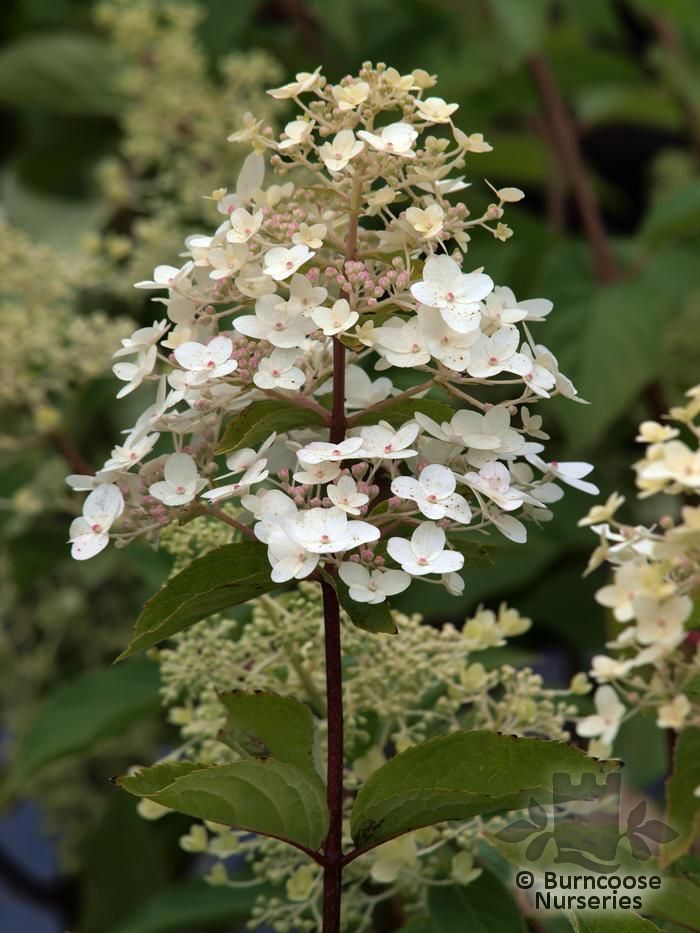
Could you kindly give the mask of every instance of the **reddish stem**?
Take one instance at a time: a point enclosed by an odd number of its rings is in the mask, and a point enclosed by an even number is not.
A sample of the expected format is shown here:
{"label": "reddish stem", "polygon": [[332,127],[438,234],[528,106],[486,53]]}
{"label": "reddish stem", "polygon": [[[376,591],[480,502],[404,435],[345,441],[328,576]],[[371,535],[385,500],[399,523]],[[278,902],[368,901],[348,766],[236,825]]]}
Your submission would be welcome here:
{"label": "reddish stem", "polygon": [[322,579],[321,584],[323,594],[326,674],[327,732],[327,800],[329,816],[329,828],[324,848],[323,933],[336,933],[340,930],[341,885],[343,862],[342,839],[343,812],[344,732],[342,686],[342,665],[340,623],[340,609],[336,591],[331,584]]}
{"label": "reddish stem", "polygon": [[602,282],[611,282],[619,277],[619,273],[595,194],[584,163],[576,131],[558,87],[555,76],[546,58],[539,53],[529,57],[528,64],[542,101],[552,142],[572,187],[581,219],[594,256],[596,277]]}

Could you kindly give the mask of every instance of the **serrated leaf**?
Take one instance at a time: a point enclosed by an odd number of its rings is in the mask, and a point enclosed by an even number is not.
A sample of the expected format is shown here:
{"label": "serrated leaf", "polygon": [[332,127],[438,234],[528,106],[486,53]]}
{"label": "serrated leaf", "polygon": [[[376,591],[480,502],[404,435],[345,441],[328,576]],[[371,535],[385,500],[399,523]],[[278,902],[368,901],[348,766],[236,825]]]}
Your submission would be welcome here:
{"label": "serrated leaf", "polygon": [[159,706],[159,678],[157,666],[148,660],[141,659],[120,667],[88,672],[69,682],[59,686],[45,698],[21,742],[7,784],[7,790],[15,792],[30,777],[52,762],[69,755],[85,751],[100,739],[118,734],[131,724],[156,711]]}
{"label": "serrated leaf", "polygon": [[323,573],[324,578],[336,591],[341,607],[355,627],[374,634],[396,634],[398,630],[393,618],[387,601],[377,604],[359,603],[351,598],[349,594],[349,587],[339,578]]}
{"label": "serrated leaf", "polygon": [[109,65],[112,58],[112,51],[105,42],[93,36],[75,33],[48,33],[19,39],[0,50],[0,103],[18,107],[32,107],[58,113],[103,116],[111,116],[118,112],[121,102],[113,90]]}
{"label": "serrated leaf", "polygon": [[147,602],[136,623],[132,640],[117,661],[150,647],[162,640],[213,614],[242,603],[276,588],[270,577],[270,567],[264,544],[253,541],[246,541],[222,546],[193,561],[187,568],[170,579],[160,591]]}
{"label": "serrated leaf", "polygon": [[217,453],[226,453],[245,447],[255,447],[267,439],[272,432],[283,433],[297,428],[325,426],[328,422],[315,410],[277,399],[270,399],[254,403],[235,416],[227,426],[217,449]]}
{"label": "serrated leaf", "polygon": [[326,836],[328,819],[324,788],[320,779],[310,775],[296,766],[269,758],[264,760],[244,760],[225,765],[207,767],[192,765],[188,770],[167,772],[160,765],[117,778],[117,783],[128,792],[148,799],[195,818],[223,824],[241,830],[268,835],[307,849],[318,849]]}
{"label": "serrated leaf", "polygon": [[315,730],[313,717],[308,707],[298,700],[272,693],[247,693],[238,690],[218,695],[227,712],[227,722],[219,738],[247,756],[255,758],[273,758],[279,761],[293,764],[312,775],[317,776],[314,761]]}
{"label": "serrated leaf", "polygon": [[700,784],[700,727],[691,726],[681,731],[676,740],[674,751],[673,771],[666,784],[666,792],[667,806],[665,822],[679,833],[678,838],[661,848],[659,859],[662,866],[668,865],[690,850],[700,831],[700,798],[695,796],[695,790]]}
{"label": "serrated leaf", "polygon": [[532,795],[552,793],[551,776],[556,771],[563,771],[578,780],[584,773],[602,777],[619,763],[591,759],[580,750],[561,743],[502,735],[484,731],[454,733],[414,747],[390,760],[373,774],[360,790],[351,817],[352,836],[358,847],[374,846],[403,833],[446,820],[470,818],[477,815],[527,807]]}
{"label": "serrated leaf", "polygon": [[450,421],[455,413],[454,409],[444,402],[428,398],[409,398],[389,403],[373,411],[362,412],[352,419],[353,426],[361,426],[377,424],[381,420],[386,421],[396,428],[401,426],[414,418],[416,412],[426,415],[439,423]]}
{"label": "serrated leaf", "polygon": [[491,871],[483,869],[481,875],[467,886],[429,887],[428,904],[435,933],[515,933],[526,933],[527,926],[513,895]]}

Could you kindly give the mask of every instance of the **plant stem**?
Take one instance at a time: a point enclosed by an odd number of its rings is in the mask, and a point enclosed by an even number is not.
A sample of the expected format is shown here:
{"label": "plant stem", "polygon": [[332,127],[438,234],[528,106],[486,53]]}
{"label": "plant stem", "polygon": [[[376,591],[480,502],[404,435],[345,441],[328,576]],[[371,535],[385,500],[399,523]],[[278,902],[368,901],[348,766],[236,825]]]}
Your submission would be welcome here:
{"label": "plant stem", "polygon": [[546,58],[541,53],[529,57],[528,64],[542,101],[550,135],[556,151],[573,190],[581,220],[593,252],[596,278],[604,282],[611,282],[619,277],[619,272],[591,182],[585,167],[576,132],[557,84],[555,76]]}
{"label": "plant stem", "polygon": [[344,735],[342,686],[342,666],[340,624],[340,608],[336,592],[331,584],[322,579],[321,584],[323,594],[326,668],[327,742],[327,800],[329,815],[329,829],[324,846],[323,933],[338,933],[340,928],[341,884],[343,862],[342,839],[343,809]]}
{"label": "plant stem", "polygon": [[[326,677],[327,742],[327,801],[329,817],[329,828],[323,849],[324,876],[323,881],[323,933],[336,933],[340,930],[342,873],[343,867],[342,833],[343,829],[344,723],[342,684],[342,657],[340,623],[340,607],[336,591],[332,584],[321,578],[323,600]],[[333,341],[333,393],[330,426],[330,441],[337,444],[344,439],[346,427],[345,402],[345,346],[334,336]],[[357,254],[358,224],[363,178],[357,173],[353,180],[348,229],[345,241],[345,261],[354,259]]]}

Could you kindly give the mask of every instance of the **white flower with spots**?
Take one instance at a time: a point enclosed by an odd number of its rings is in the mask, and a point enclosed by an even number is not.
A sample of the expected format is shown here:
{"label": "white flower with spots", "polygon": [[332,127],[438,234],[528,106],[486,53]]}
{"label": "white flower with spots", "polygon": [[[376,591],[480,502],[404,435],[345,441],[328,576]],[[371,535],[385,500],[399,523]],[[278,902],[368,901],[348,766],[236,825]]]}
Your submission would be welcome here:
{"label": "white flower with spots", "polygon": [[350,597],[357,602],[372,604],[378,604],[384,602],[388,596],[392,596],[402,592],[410,586],[411,576],[403,571],[391,570],[369,569],[356,562],[344,562],[340,564],[338,572],[341,579],[348,587]]}
{"label": "white flower with spots", "polygon": [[194,460],[190,455],[182,453],[174,453],[167,458],[164,468],[164,480],[153,484],[149,488],[149,494],[160,501],[165,505],[173,507],[189,504],[206,484],[206,480],[200,477]]}
{"label": "white flower with spots", "polygon": [[442,528],[432,522],[427,522],[418,526],[413,533],[410,541],[399,537],[390,537],[387,546],[388,553],[402,568],[407,573],[413,576],[421,576],[433,573],[448,574],[460,570],[464,564],[464,557],[458,552],[445,549],[446,537]]}
{"label": "white flower with spots", "polygon": [[109,540],[109,531],[114,522],[121,516],[124,510],[124,499],[120,490],[115,484],[99,484],[88,496],[83,505],[83,514],[71,523],[70,530],[71,556],[77,560],[85,560],[95,556],[107,547]]}
{"label": "white flower with spots", "polygon": [[447,325],[459,333],[466,333],[479,328],[481,317],[480,301],[488,295],[493,288],[493,282],[490,277],[479,271],[475,271],[468,274],[463,273],[455,261],[446,255],[433,255],[427,259],[424,267],[422,280],[412,285],[410,291],[414,298],[423,305],[437,309]]}
{"label": "white flower with spots", "polygon": [[409,499],[415,502],[424,516],[435,520],[447,518],[467,525],[471,519],[471,510],[465,498],[456,492],[456,479],[451,470],[439,464],[430,464],[423,469],[417,478],[405,476],[397,477],[392,481],[391,488],[393,494],[403,499]]}

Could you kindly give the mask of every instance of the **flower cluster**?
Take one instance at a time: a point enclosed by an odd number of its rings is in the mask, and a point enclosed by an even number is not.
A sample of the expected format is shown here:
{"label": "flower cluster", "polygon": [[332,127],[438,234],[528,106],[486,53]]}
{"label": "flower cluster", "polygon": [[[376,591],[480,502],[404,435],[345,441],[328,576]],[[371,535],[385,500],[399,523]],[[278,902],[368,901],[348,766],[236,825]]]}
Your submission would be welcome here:
{"label": "flower cluster", "polygon": [[[449,625],[437,630],[422,624],[419,617],[394,613],[401,633],[401,651],[397,651],[392,639],[372,639],[350,625],[344,629],[345,652],[346,788],[354,791],[392,753],[464,726],[557,739],[569,738],[564,725],[574,714],[569,692],[544,689],[541,677],[532,671],[476,660],[474,654],[506,644],[506,639],[525,633],[531,622],[504,605],[497,612],[481,609],[459,631]],[[297,590],[274,598],[266,596],[252,603],[252,619],[245,624],[216,616],[177,636],[174,647],[159,652],[164,697],[172,722],[181,728],[182,746],[171,755],[207,763],[234,760],[236,754],[216,738],[226,718],[217,691],[252,688],[291,695],[304,700],[317,715],[317,727],[324,736],[324,661],[317,648],[324,621],[319,588],[302,583]],[[431,886],[449,883],[468,884],[480,874],[473,861],[483,823],[475,820],[440,825],[400,838],[355,861],[345,874],[343,895],[344,929],[369,930],[376,905],[397,898],[409,913],[421,910]],[[256,878],[273,883],[285,896],[260,896],[251,921],[282,931],[319,929],[320,871],[297,851],[274,840],[197,821],[180,842],[186,850],[210,855],[209,882],[217,884],[239,885],[231,855],[244,856]],[[199,518],[185,527],[168,529],[163,538],[164,548],[176,554],[176,566],[186,566],[194,554],[223,542],[233,531],[208,518]],[[166,812],[153,803],[141,802],[141,815],[153,818]]]}
{"label": "flower cluster", "polygon": [[[220,188],[212,195],[222,219],[214,233],[188,236],[183,266],[160,266],[136,288],[162,292],[163,319],[123,340],[113,369],[125,396],[143,385],[155,387],[155,397],[95,477],[71,477],[70,483],[111,506],[93,516],[93,498],[72,534],[74,557],[93,556],[113,537],[121,544],[143,536],[155,542],[165,524],[206,512],[217,515],[219,501],[235,498],[253,520],[237,523],[241,532],[266,543],[274,581],[309,578],[320,566],[339,574],[357,601],[377,602],[406,588],[414,576],[461,592],[464,540],[460,532],[500,533],[517,542],[526,541],[525,520],[546,521],[564,483],[593,493],[588,464],[544,460],[542,420],[529,407],[557,393],[575,399],[575,390],[531,332],[552,310],[545,299],[519,301],[480,269],[462,270],[472,227],[506,239],[502,218],[506,205],[523,197],[515,188],[500,189],[483,215],[471,219],[465,206],[448,199],[468,186],[458,172],[468,155],[490,149],[479,134],[466,135],[451,123],[456,106],[427,93],[436,80],[421,70],[404,76],[381,64],[331,86],[317,70],[269,93],[275,99],[293,101],[299,110],[279,138],[250,114],[231,140],[253,144],[232,193]],[[226,431],[245,416],[255,423],[254,444],[227,443]],[[402,390],[386,375],[373,380],[370,368],[411,370],[412,384]],[[162,434],[171,434],[174,452],[151,457]],[[281,182],[266,185],[264,150]],[[277,432],[264,430],[272,405]],[[224,478],[217,456],[229,450]]]}
{"label": "flower cluster", "polygon": [[596,592],[596,600],[611,611],[620,628],[609,647],[615,650],[615,656],[599,655],[593,658],[591,674],[601,685],[595,693],[596,713],[578,724],[579,735],[593,738],[592,754],[609,754],[621,721],[638,710],[654,710],[659,728],[677,730],[700,723],[700,712],[695,685],[700,674],[700,654],[693,629],[697,627],[693,603],[700,587],[700,504],[696,503],[700,488],[700,424],[700,385],[687,392],[688,403],[671,409],[667,419],[677,426],[648,421],[641,424],[637,440],[645,446],[645,455],[634,466],[640,498],[661,494],[679,497],[678,507],[670,499],[672,514],[662,514],[653,526],[629,526],[615,516],[624,499],[614,493],[604,505],[594,506],[581,524],[590,525],[601,539],[588,567],[592,570],[606,561],[612,566],[613,581]]}
{"label": "flower cluster", "polygon": [[107,34],[114,64],[114,86],[126,103],[120,113],[121,140],[117,152],[109,154],[98,166],[98,184],[110,218],[103,233],[91,235],[86,243],[93,260],[93,274],[101,286],[123,298],[131,295],[131,283],[149,272],[156,263],[176,256],[189,225],[205,220],[206,210],[200,194],[219,183],[221,168],[233,173],[241,161],[227,145],[222,127],[224,120],[239,122],[248,109],[255,108],[270,117],[276,105],[262,90],[279,76],[279,66],[268,54],[260,51],[231,53],[211,62],[198,31],[207,15],[206,4],[190,0],[174,4],[164,0],[101,0],[96,9],[97,26]]}

